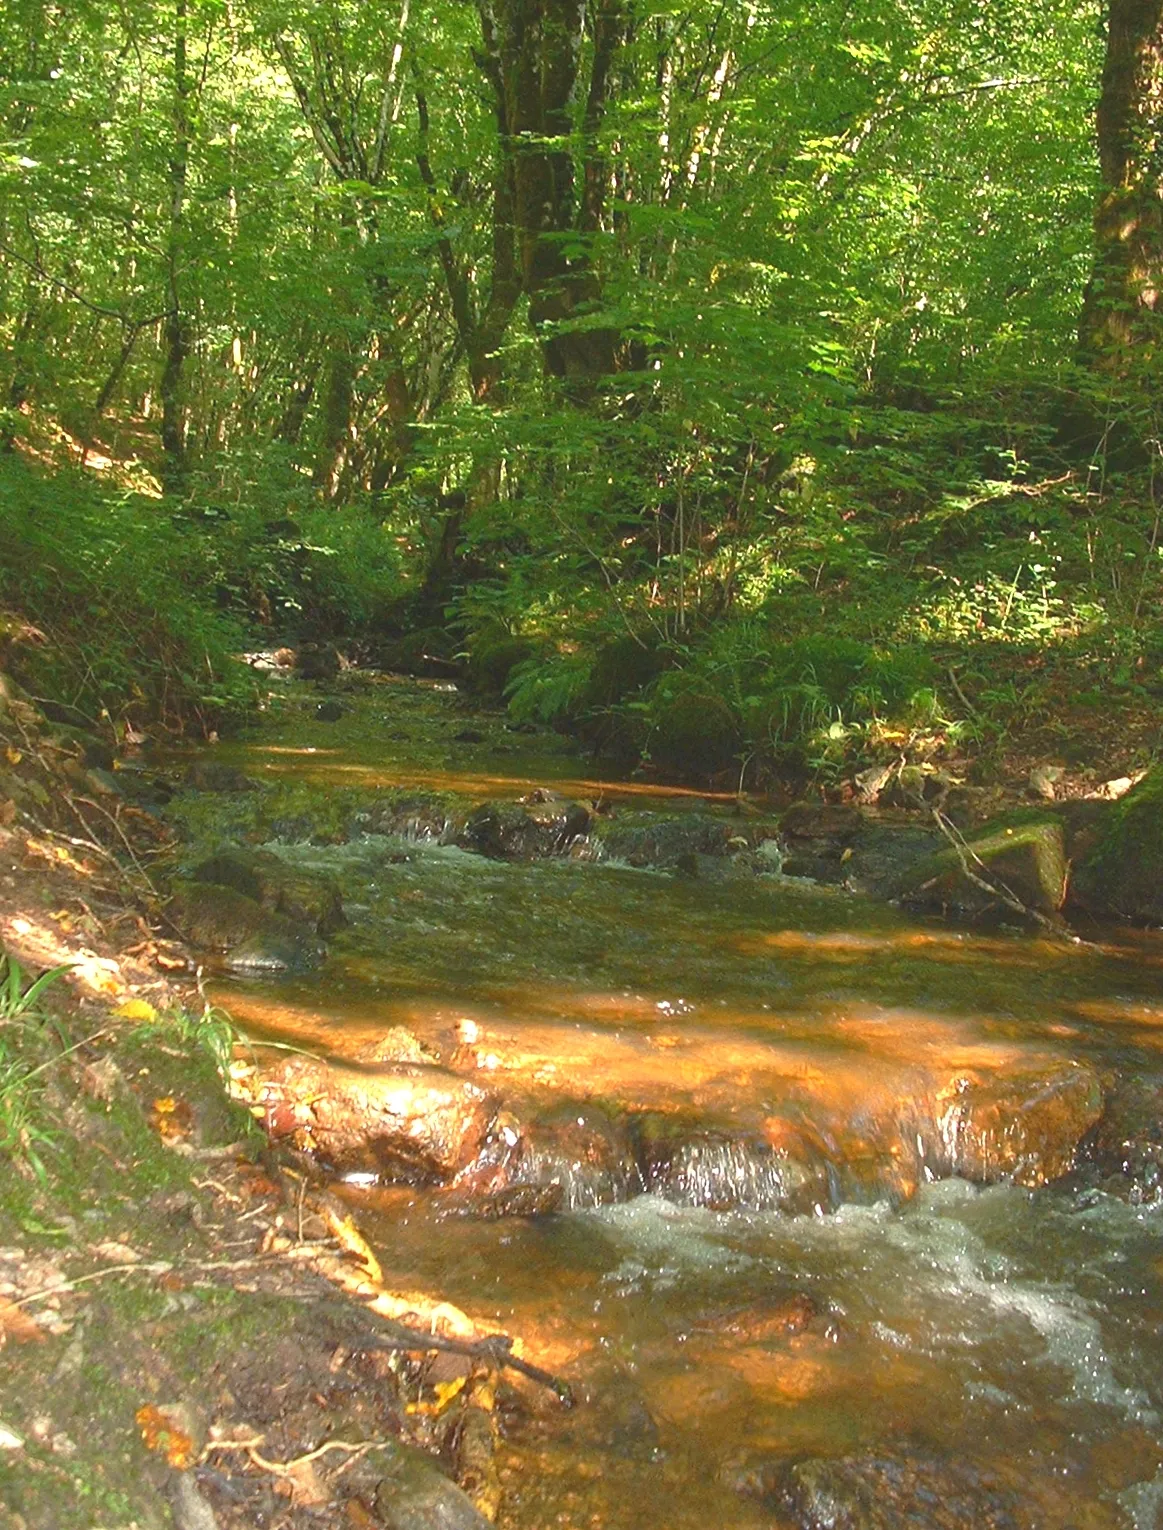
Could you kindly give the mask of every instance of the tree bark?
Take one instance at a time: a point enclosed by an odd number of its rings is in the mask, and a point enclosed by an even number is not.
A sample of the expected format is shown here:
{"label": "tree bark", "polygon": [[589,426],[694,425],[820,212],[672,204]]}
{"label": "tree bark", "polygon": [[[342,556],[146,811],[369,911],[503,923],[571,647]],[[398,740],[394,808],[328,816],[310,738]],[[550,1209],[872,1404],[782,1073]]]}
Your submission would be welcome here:
{"label": "tree bark", "polygon": [[539,338],[546,369],[584,397],[600,377],[619,370],[621,345],[617,332],[603,325],[585,326],[585,316],[601,306],[601,284],[584,241],[600,226],[605,174],[597,144],[614,60],[624,30],[617,0],[601,0],[594,13],[595,46],[581,127],[586,154],[580,198],[575,183],[573,143],[586,8],[585,0],[479,0],[485,54],[478,60],[497,93],[503,152],[508,161],[520,284],[528,298],[530,318]]}
{"label": "tree bark", "polygon": [[1109,0],[1108,33],[1097,126],[1102,188],[1095,216],[1096,262],[1085,297],[1080,327],[1080,349],[1088,363],[1116,373],[1123,372],[1157,335],[1163,279],[1163,0]]}
{"label": "tree bark", "polygon": [[163,326],[164,365],[160,386],[162,409],[161,435],[164,456],[163,481],[167,491],[181,492],[187,471],[185,391],[184,367],[189,351],[189,324],[183,308],[180,279],[183,259],[185,201],[190,141],[189,98],[191,87],[187,57],[187,0],[176,0],[173,63],[173,135],[169,167],[170,213],[166,262],[168,307]]}

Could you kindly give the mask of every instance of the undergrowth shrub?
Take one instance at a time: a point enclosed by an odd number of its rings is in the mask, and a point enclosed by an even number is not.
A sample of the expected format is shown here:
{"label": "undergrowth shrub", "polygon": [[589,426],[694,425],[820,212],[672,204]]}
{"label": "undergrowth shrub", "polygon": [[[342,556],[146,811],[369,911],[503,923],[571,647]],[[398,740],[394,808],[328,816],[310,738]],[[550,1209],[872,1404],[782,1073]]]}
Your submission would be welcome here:
{"label": "undergrowth shrub", "polygon": [[209,729],[250,702],[255,691],[248,670],[232,656],[246,646],[242,625],[213,605],[214,569],[202,536],[174,522],[160,502],[139,496],[106,494],[76,473],[41,476],[15,455],[0,456],[0,603],[19,613],[44,640],[20,645],[12,662],[21,680],[37,696],[68,703],[97,723],[159,721],[168,727]]}

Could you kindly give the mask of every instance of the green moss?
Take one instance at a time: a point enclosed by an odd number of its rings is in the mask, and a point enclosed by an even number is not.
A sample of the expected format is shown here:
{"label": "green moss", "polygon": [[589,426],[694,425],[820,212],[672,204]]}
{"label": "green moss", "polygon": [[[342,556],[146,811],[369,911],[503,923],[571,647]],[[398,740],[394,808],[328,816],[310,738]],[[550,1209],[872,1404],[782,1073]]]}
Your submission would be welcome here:
{"label": "green moss", "polygon": [[1079,895],[1087,902],[1125,917],[1153,923],[1163,922],[1163,766],[1156,766],[1115,806],[1095,849],[1078,870]]}
{"label": "green moss", "polygon": [[[994,821],[968,837],[964,847],[949,846],[907,872],[898,891],[903,901],[913,906],[956,910],[971,915],[1012,911],[1003,897],[1007,889],[1027,908],[1055,915],[1065,903],[1069,873],[1062,822],[1057,817],[1035,810]],[[975,877],[999,890],[1000,897],[981,886]]]}
{"label": "green moss", "polygon": [[704,778],[732,767],[742,744],[742,734],[738,720],[730,707],[718,696],[703,691],[684,691],[658,704],[649,743],[651,759],[664,768],[685,776]]}

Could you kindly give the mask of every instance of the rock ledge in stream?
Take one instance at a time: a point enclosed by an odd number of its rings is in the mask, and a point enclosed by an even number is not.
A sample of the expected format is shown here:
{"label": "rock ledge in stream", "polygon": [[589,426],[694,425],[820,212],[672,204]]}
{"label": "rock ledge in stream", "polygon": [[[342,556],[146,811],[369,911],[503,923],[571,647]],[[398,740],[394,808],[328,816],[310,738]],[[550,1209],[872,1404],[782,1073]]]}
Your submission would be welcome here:
{"label": "rock ledge in stream", "polygon": [[804,1460],[786,1467],[768,1488],[765,1472],[758,1473],[760,1491],[775,1498],[801,1530],[970,1530],[1018,1530],[1014,1498],[988,1475],[963,1462],[945,1462],[927,1456],[887,1453]]}
{"label": "rock ledge in stream", "polygon": [[475,1084],[442,1068],[424,1064],[363,1067],[304,1056],[263,1062],[256,1098],[265,1108],[267,1132],[274,1138],[291,1138],[296,1148],[315,1154],[341,1172],[371,1172],[400,1182],[441,1183],[469,1163],[479,1150],[496,1111],[495,1098]]}
{"label": "rock ledge in stream", "polygon": [[955,1078],[938,1096],[938,1166],[943,1171],[985,1184],[1007,1179],[1032,1189],[1070,1173],[1078,1144],[1101,1117],[1103,1105],[1102,1085],[1094,1071],[1084,1064],[1068,1061],[1056,1067],[1004,1072],[993,1078],[978,1079],[968,1075]]}
{"label": "rock ledge in stream", "polygon": [[346,924],[339,884],[331,877],[296,869],[271,851],[227,849],[200,863],[191,874],[193,882],[231,889],[298,925],[308,927],[320,936],[330,935]]}

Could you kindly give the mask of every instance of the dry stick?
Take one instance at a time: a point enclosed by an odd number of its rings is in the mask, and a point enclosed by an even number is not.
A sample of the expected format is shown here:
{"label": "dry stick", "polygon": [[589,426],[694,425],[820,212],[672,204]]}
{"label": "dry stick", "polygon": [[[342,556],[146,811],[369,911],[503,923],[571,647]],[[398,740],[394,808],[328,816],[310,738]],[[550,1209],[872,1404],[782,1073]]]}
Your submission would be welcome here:
{"label": "dry stick", "polygon": [[568,1383],[549,1372],[524,1360],[512,1353],[513,1339],[505,1334],[490,1335],[480,1340],[463,1340],[419,1332],[403,1324],[392,1323],[391,1327],[394,1331],[390,1337],[377,1333],[361,1348],[376,1348],[399,1352],[437,1351],[457,1354],[480,1360],[498,1369],[509,1368],[552,1390],[565,1407],[572,1407],[575,1399]]}
{"label": "dry stick", "polygon": [[310,1452],[286,1462],[274,1462],[259,1454],[257,1447],[265,1442],[265,1436],[257,1435],[248,1440],[226,1440],[209,1442],[204,1449],[200,1459],[204,1461],[212,1451],[245,1451],[252,1463],[264,1470],[279,1476],[290,1475],[297,1469],[318,1459],[329,1451],[342,1450],[353,1456],[375,1449],[389,1448],[393,1442],[376,1440],[354,1443],[336,1439],[329,1440]]}

